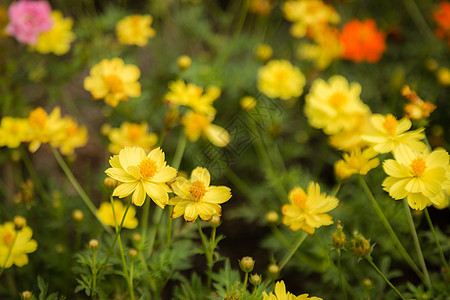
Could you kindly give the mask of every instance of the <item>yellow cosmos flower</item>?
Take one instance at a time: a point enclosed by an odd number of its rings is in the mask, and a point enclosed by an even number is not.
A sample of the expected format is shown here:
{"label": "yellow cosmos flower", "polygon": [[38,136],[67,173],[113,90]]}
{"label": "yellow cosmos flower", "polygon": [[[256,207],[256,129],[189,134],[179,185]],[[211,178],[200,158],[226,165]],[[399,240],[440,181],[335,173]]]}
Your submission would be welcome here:
{"label": "yellow cosmos flower", "polygon": [[118,154],[123,147],[140,147],[144,149],[144,151],[149,151],[156,145],[158,138],[156,134],[148,132],[148,124],[144,122],[140,124],[125,122],[121,124],[120,128],[114,128],[110,129],[108,133],[108,137],[111,142],[108,147],[109,151],[114,154]]}
{"label": "yellow cosmos flower", "polygon": [[305,107],[304,111],[310,125],[316,128],[322,129],[327,134],[332,135],[353,128],[360,122],[360,118],[366,116],[370,111],[369,107],[360,100],[361,87],[359,83],[353,82],[349,84],[346,78],[339,75],[334,75],[327,82],[321,79],[316,79],[312,85],[309,93],[305,99]]}
{"label": "yellow cosmos flower", "polygon": [[169,92],[165,96],[165,100],[172,104],[176,105],[180,105],[187,106],[194,110],[195,112],[207,115],[215,115],[216,111],[212,106],[213,102],[219,98],[221,92],[220,88],[215,86],[211,86],[206,89],[204,94],[202,88],[192,83],[187,84],[181,80],[169,83]]}
{"label": "yellow cosmos flower", "polygon": [[340,131],[339,133],[335,134],[329,136],[329,144],[333,147],[339,150],[350,152],[358,148],[363,148],[368,147],[369,143],[362,139],[362,135],[367,132],[371,130],[371,126],[370,119],[372,115],[370,111],[365,115],[353,115],[354,120],[355,124],[352,128]]}
{"label": "yellow cosmos flower", "polygon": [[395,151],[399,145],[406,145],[417,151],[422,151],[426,148],[424,143],[420,141],[426,137],[423,133],[424,127],[413,131],[408,131],[411,127],[412,123],[408,118],[402,118],[399,122],[391,113],[385,116],[377,114],[372,116],[371,121],[374,130],[362,135],[362,138],[374,146],[375,151],[382,153],[395,152]]}
{"label": "yellow cosmos flower", "polygon": [[[0,265],[6,268],[10,267],[14,264],[19,267],[21,267],[28,264],[28,258],[27,254],[34,252],[37,248],[37,243],[35,240],[31,239],[32,235],[32,231],[30,227],[26,226],[16,232],[14,222],[6,222],[0,226]],[[10,255],[8,259],[7,258],[9,251]]]}
{"label": "yellow cosmos flower", "polygon": [[335,208],[338,204],[338,199],[320,193],[320,188],[319,184],[311,182],[308,186],[307,191],[307,195],[302,188],[296,187],[289,192],[289,199],[291,203],[283,205],[282,210],[283,217],[282,221],[285,225],[289,226],[291,230],[296,231],[300,229],[311,235],[315,232],[315,228],[318,228],[323,225],[329,225],[333,223],[331,216],[326,213]]}
{"label": "yellow cosmos flower", "polygon": [[27,120],[6,116],[1,119],[0,128],[0,147],[6,146],[9,148],[16,148],[26,139],[29,128],[29,124],[28,124]]}
{"label": "yellow cosmos flower", "polygon": [[75,39],[75,34],[71,31],[73,23],[73,20],[70,18],[63,18],[61,11],[53,11],[51,16],[53,23],[53,27],[48,31],[44,32],[40,34],[36,45],[32,47],[38,52],[44,54],[53,53],[56,55],[62,55],[66,53],[70,50],[70,45]]}
{"label": "yellow cosmos flower", "polygon": [[390,196],[396,200],[402,199],[406,197],[411,208],[418,210],[422,210],[427,206],[434,204],[439,205],[445,201],[443,190],[444,185],[447,180],[446,175],[446,169],[449,164],[449,154],[441,148],[430,153],[428,151],[420,152],[416,152],[406,145],[400,144],[395,153],[395,160],[390,159],[383,162],[383,168],[388,176],[382,183],[384,190],[388,192]]}
{"label": "yellow cosmos flower", "polygon": [[70,117],[64,117],[61,121],[62,124],[60,129],[55,133],[50,142],[53,147],[58,147],[61,153],[65,155],[69,155],[73,154],[75,148],[77,148],[85,146],[88,140],[88,136],[87,129],[85,126],[80,127],[74,119]]}
{"label": "yellow cosmos flower", "polygon": [[205,221],[210,220],[215,215],[221,216],[221,204],[227,201],[231,198],[231,192],[230,188],[223,186],[210,186],[210,173],[206,168],[196,167],[192,172],[189,180],[182,177],[177,177],[176,181],[171,186],[176,196],[170,199],[170,204],[175,205],[173,209],[172,218],[176,218],[184,214],[184,220],[191,222],[195,221],[198,216]]}
{"label": "yellow cosmos flower", "polygon": [[113,190],[113,195],[122,198],[132,194],[132,202],[138,206],[142,206],[145,200],[146,194],[160,207],[164,208],[168,201],[168,194],[171,190],[166,183],[176,177],[177,169],[166,165],[165,156],[164,152],[159,148],[154,149],[147,156],[143,149],[139,147],[126,147],[117,154],[110,158],[109,162],[111,166],[105,172],[108,176],[120,182],[120,185]]}
{"label": "yellow cosmos flower", "polygon": [[379,164],[379,158],[374,158],[378,153],[371,148],[368,148],[363,151],[358,147],[349,154],[343,154],[343,160],[339,160],[335,165],[335,173],[337,177],[343,180],[350,177],[351,175],[356,174],[366,175],[370,170],[376,168]]}
{"label": "yellow cosmos flower", "polygon": [[258,70],[258,78],[257,87],[260,92],[271,98],[279,98],[286,100],[300,96],[303,92],[303,88],[305,84],[305,77],[299,69],[286,60],[272,60]]}
{"label": "yellow cosmos flower", "polygon": [[[119,226],[123,218],[125,212],[125,208],[121,201],[117,200],[114,200],[114,212],[112,206],[110,202],[103,202],[100,206],[97,212],[98,216],[104,224],[110,226],[115,227],[115,225]],[[123,225],[124,228],[135,229],[138,225],[138,221],[136,217],[136,211],[134,207],[130,206],[125,217]]]}
{"label": "yellow cosmos flower", "polygon": [[314,300],[322,300],[322,298],[314,297],[308,297],[309,295],[308,294],[304,294],[297,296],[296,296],[291,293],[286,291],[286,287],[284,281],[277,281],[275,285],[274,292],[276,293],[271,292],[268,296],[266,292],[263,292],[263,300],[305,300],[309,299]]}
{"label": "yellow cosmos flower", "polygon": [[153,18],[149,15],[130,15],[120,20],[116,25],[116,31],[120,44],[131,45],[144,46],[148,44],[148,39],[155,36],[155,30],[151,26]]}
{"label": "yellow cosmos flower", "polygon": [[120,101],[128,101],[130,97],[137,97],[141,95],[141,86],[139,82],[137,82],[140,76],[140,71],[138,67],[134,65],[126,65],[122,59],[118,58],[113,58],[112,60],[104,59],[99,63],[93,66],[88,77],[84,81],[84,88],[91,93],[95,100],[104,99],[107,104],[113,107],[116,107]]}
{"label": "yellow cosmos flower", "polygon": [[213,117],[190,111],[183,118],[181,122],[185,127],[185,133],[190,142],[194,142],[198,140],[201,135],[205,135],[211,143],[218,147],[224,147],[229,144],[230,138],[229,133],[223,128],[212,123]]}

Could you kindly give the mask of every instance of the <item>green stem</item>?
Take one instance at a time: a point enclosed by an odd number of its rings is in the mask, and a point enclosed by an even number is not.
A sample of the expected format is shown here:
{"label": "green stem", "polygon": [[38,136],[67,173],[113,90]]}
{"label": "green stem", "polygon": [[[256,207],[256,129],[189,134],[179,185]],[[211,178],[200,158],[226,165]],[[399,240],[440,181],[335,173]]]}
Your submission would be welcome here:
{"label": "green stem", "polygon": [[339,250],[337,261],[338,259],[338,264],[337,266],[340,280],[340,284],[343,296],[344,299],[347,300],[348,298],[344,283],[344,279],[342,274],[341,261],[341,254]]}
{"label": "green stem", "polygon": [[94,297],[96,294],[97,275],[97,270],[98,272],[96,265],[96,249],[94,249],[93,251],[92,249],[93,259],[93,266],[91,270],[93,276],[92,283],[92,297],[94,300]]}
{"label": "green stem", "polygon": [[184,152],[187,140],[187,138],[184,132],[181,132],[179,137],[177,146],[176,150],[171,166],[176,169],[178,169],[181,163],[181,162]]}
{"label": "green stem", "polygon": [[17,238],[18,234],[19,233],[15,231],[15,235],[13,240],[9,249],[5,260],[0,270],[0,276],[2,275],[3,271],[4,271],[9,258],[15,245]]}
{"label": "green stem", "polygon": [[285,256],[281,261],[281,262],[279,266],[280,270],[280,272],[294,254],[306,238],[307,234],[306,232],[302,231],[298,236],[298,237],[295,243],[290,252],[285,255]]}
{"label": "green stem", "polygon": [[385,276],[382,272],[375,264],[370,256],[369,256],[366,258],[369,263],[375,270],[385,281],[401,298],[402,299],[406,300],[406,299],[397,289]]}
{"label": "green stem", "polygon": [[394,231],[374,197],[362,175],[359,175],[358,177],[360,185],[361,185],[369,199],[369,201],[381,222],[384,226],[398,250],[405,260],[410,266],[414,270],[421,280],[425,282],[425,278],[423,274],[413,260],[409,254],[405,249],[400,241]]}
{"label": "green stem", "polygon": [[61,168],[80,196],[85,204],[98,221],[108,233],[112,233],[112,230],[103,223],[97,213],[97,209],[89,197],[79,183],[64,160],[59,153],[55,148],[51,147],[52,152],[54,156]]}
{"label": "green stem", "polygon": [[168,224],[167,233],[166,248],[170,249],[171,245],[171,239],[173,223],[173,219],[171,217],[173,209],[173,206],[171,206],[169,207],[168,216]]}
{"label": "green stem", "polygon": [[434,40],[434,35],[432,31],[426,21],[417,5],[414,0],[403,0],[405,6],[412,18],[414,22],[423,36],[432,41]]}
{"label": "green stem", "polygon": [[424,210],[427,221],[429,226],[431,230],[437,246],[442,264],[443,264],[446,270],[446,272],[449,272],[449,266],[446,259],[445,258],[444,254],[437,236],[431,219],[428,212],[427,208],[424,209]]}
{"label": "green stem", "polygon": [[199,233],[200,236],[207,261],[208,270],[207,273],[207,286],[209,290],[211,287],[212,270],[213,264],[213,259],[210,251],[210,247],[208,247],[207,242],[202,230],[201,226],[200,221],[197,220],[197,225]]}
{"label": "green stem", "polygon": [[245,272],[245,276],[243,286],[243,290],[246,291],[247,287],[249,273],[247,272]]}
{"label": "green stem", "polygon": [[22,160],[24,163],[27,170],[31,177],[36,188],[36,189],[41,197],[46,200],[50,198],[43,187],[42,183],[35,169],[34,168],[32,163],[27,152],[26,151],[22,146],[19,147],[21,154]]}
{"label": "green stem", "polygon": [[[146,201],[144,202],[143,211],[141,216],[142,232],[142,240],[141,245],[145,245],[147,234],[148,226],[149,210],[151,201]],[[146,198],[148,197],[146,196],[145,196]]]}
{"label": "green stem", "polygon": [[150,230],[149,237],[149,243],[147,249],[146,257],[150,257],[153,251],[153,250],[155,243],[157,231],[162,218],[163,210],[161,209],[156,209],[155,211],[154,209],[153,221],[153,225]]}
{"label": "green stem", "polygon": [[423,255],[418,238],[415,226],[412,217],[410,210],[410,208],[406,198],[403,199],[403,204],[406,216],[407,216],[409,226],[413,239],[414,244],[419,261],[422,268],[422,271],[425,277],[425,283],[429,289],[432,289],[431,282],[425,262]]}

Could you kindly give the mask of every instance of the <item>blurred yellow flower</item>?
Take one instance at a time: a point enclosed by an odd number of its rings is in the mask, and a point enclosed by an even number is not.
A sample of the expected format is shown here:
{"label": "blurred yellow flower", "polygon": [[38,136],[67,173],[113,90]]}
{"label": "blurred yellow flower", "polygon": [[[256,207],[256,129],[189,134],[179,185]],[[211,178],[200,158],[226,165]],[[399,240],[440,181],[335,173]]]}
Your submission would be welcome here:
{"label": "blurred yellow flower", "polygon": [[286,287],[284,281],[279,281],[275,283],[274,294],[272,291],[269,295],[265,292],[263,292],[262,297],[263,295],[263,300],[305,300],[309,299],[314,300],[322,300],[321,298],[315,297],[308,297],[309,295],[308,294],[304,294],[297,296],[296,296],[291,293],[286,291]]}
{"label": "blurred yellow flower", "polygon": [[[119,226],[122,220],[123,216],[125,212],[125,208],[121,201],[117,200],[114,200],[114,213],[113,208],[110,202],[102,202],[97,212],[97,213],[102,222],[106,225],[110,226],[115,227],[115,225]],[[124,228],[135,229],[138,225],[138,221],[136,217],[136,211],[134,207],[130,206],[125,217],[123,225]]]}
{"label": "blurred yellow flower", "polygon": [[411,90],[409,86],[405,85],[401,91],[402,95],[410,101],[404,107],[405,112],[407,118],[417,120],[423,119],[429,117],[432,112],[437,108],[433,103],[427,101],[423,101],[417,94],[415,91]]}
{"label": "blurred yellow flower", "polygon": [[88,140],[88,135],[87,130],[85,126],[80,127],[75,120],[71,117],[64,117],[61,121],[62,124],[60,129],[55,133],[50,142],[53,147],[57,147],[63,155],[69,155],[73,154],[75,148],[81,147],[85,146]]}
{"label": "blurred yellow flower", "polygon": [[191,222],[195,221],[199,215],[203,221],[208,221],[215,215],[221,216],[221,204],[227,201],[231,198],[231,189],[225,186],[210,186],[210,173],[206,168],[196,167],[192,172],[189,180],[182,177],[177,177],[175,182],[171,186],[176,196],[170,199],[169,205],[175,205],[173,209],[172,218],[176,218],[184,214],[184,220]]}
{"label": "blurred yellow flower", "polygon": [[181,80],[177,81],[171,82],[169,84],[169,92],[164,96],[165,100],[172,104],[176,105],[180,105],[187,106],[194,110],[195,112],[208,115],[215,115],[216,111],[212,105],[215,100],[219,98],[221,91],[219,87],[213,86],[207,87],[204,94],[202,88],[192,83],[187,84]]}
{"label": "blurred yellow flower", "polygon": [[198,140],[201,135],[205,135],[211,143],[218,147],[224,147],[229,144],[230,138],[229,133],[223,128],[212,123],[214,118],[200,113],[189,111],[183,118],[181,122],[185,128],[185,133],[190,142],[194,142]]}
{"label": "blurred yellow flower", "polygon": [[113,107],[116,107],[120,101],[128,101],[129,97],[137,97],[141,95],[141,85],[137,81],[140,76],[140,71],[138,67],[134,65],[125,65],[124,61],[120,58],[114,58],[110,60],[104,59],[99,63],[93,66],[88,77],[84,81],[84,88],[91,93],[95,100],[104,99],[107,104]]}
{"label": "blurred yellow flower", "polygon": [[380,153],[396,152],[395,151],[399,145],[407,145],[416,151],[422,151],[426,148],[424,143],[419,140],[425,139],[425,135],[423,134],[424,128],[422,128],[408,132],[412,125],[411,121],[406,118],[402,118],[399,122],[391,113],[385,116],[377,114],[372,116],[371,121],[373,128],[370,132],[362,135],[362,139],[374,145],[374,150]]}
{"label": "blurred yellow flower", "polygon": [[315,228],[318,228],[323,225],[329,225],[333,223],[331,216],[326,213],[335,208],[339,202],[337,198],[320,193],[320,188],[319,184],[311,182],[308,186],[307,191],[307,195],[302,188],[296,187],[289,192],[289,199],[291,203],[283,205],[282,210],[283,218],[282,223],[290,227],[291,230],[296,231],[300,229],[311,235],[315,232]]}
{"label": "blurred yellow flower", "polygon": [[430,153],[426,150],[422,152],[413,151],[408,145],[401,144],[394,154],[395,160],[391,159],[383,161],[383,169],[388,176],[382,183],[384,190],[388,192],[390,196],[396,200],[402,199],[406,197],[411,208],[418,210],[422,210],[427,206],[434,204],[438,205],[442,204],[445,200],[443,189],[447,180],[446,173],[449,163],[449,154],[441,148]]}
{"label": "blurred yellow flower", "polygon": [[257,104],[257,102],[255,98],[251,96],[245,96],[240,99],[240,105],[243,110],[249,111],[255,108]]}
{"label": "blurred yellow flower", "polygon": [[[19,230],[15,231],[15,226],[13,222],[6,222],[0,226],[0,266],[5,266],[5,268],[9,268],[14,264],[19,267],[21,267],[28,264],[28,258],[27,254],[36,251],[37,247],[37,242],[32,239],[32,231],[30,227],[26,226]],[[8,258],[7,259],[8,253],[10,253]]]}
{"label": "blurred yellow flower", "polygon": [[31,48],[42,54],[54,53],[56,55],[62,55],[66,53],[70,50],[70,45],[75,39],[75,34],[71,31],[73,23],[73,20],[70,18],[63,18],[61,11],[53,11],[51,15],[53,25],[51,29],[47,31],[40,33],[38,39],[37,44]]}
{"label": "blurred yellow flower", "polygon": [[437,72],[436,73],[437,78],[439,83],[444,86],[449,86],[450,84],[450,69],[448,68],[442,67],[444,68],[439,68]]}
{"label": "blurred yellow flower", "polygon": [[257,87],[260,92],[271,98],[279,98],[286,100],[300,96],[303,92],[303,88],[305,84],[305,77],[299,69],[286,60],[272,60],[258,70],[258,78]]}
{"label": "blurred yellow flower", "polygon": [[29,128],[29,123],[24,119],[18,118],[14,118],[6,116],[1,119],[0,128],[0,147],[6,146],[9,148],[15,148],[19,147],[22,142],[26,139]]}
{"label": "blurred yellow flower", "polygon": [[268,44],[261,44],[257,46],[255,50],[255,54],[258,60],[265,62],[271,58],[273,53],[273,51],[272,47]]}
{"label": "blurred yellow flower", "polygon": [[337,161],[335,165],[335,173],[337,177],[343,180],[350,177],[351,175],[356,174],[366,175],[370,170],[376,168],[379,164],[379,158],[374,158],[378,153],[371,148],[368,148],[363,151],[359,148],[355,148],[350,154],[345,153],[342,160]]}
{"label": "blurred yellow flower", "polygon": [[304,111],[310,125],[316,128],[322,129],[327,134],[331,135],[354,128],[361,121],[361,117],[363,117],[370,113],[369,107],[362,102],[360,98],[361,88],[360,84],[355,82],[349,83],[345,77],[338,75],[334,75],[327,82],[319,78],[314,81],[312,85],[309,93],[305,98],[305,106]]}
{"label": "blurred yellow flower", "polygon": [[154,149],[147,156],[143,149],[139,147],[126,147],[120,151],[119,154],[111,157],[109,161],[111,168],[108,168],[105,172],[108,176],[120,182],[113,192],[113,196],[118,196],[120,199],[132,194],[132,202],[138,206],[142,206],[145,200],[147,194],[156,204],[162,208],[168,203],[168,194],[171,190],[166,183],[176,177],[177,169],[166,165],[165,156],[164,152],[159,148]]}
{"label": "blurred yellow flower", "polygon": [[192,58],[187,55],[180,55],[177,60],[177,64],[180,70],[184,70],[188,69],[191,66],[192,62]]}
{"label": "blurred yellow flower", "polygon": [[130,15],[120,20],[116,25],[116,31],[120,44],[130,45],[145,46],[148,44],[148,39],[155,36],[155,30],[151,26],[153,18],[149,15]]}
{"label": "blurred yellow flower", "polygon": [[144,151],[149,151],[156,145],[158,138],[156,134],[148,131],[148,124],[144,122],[140,124],[125,122],[121,124],[120,128],[111,128],[107,134],[110,141],[111,142],[108,146],[109,151],[114,154],[118,154],[123,147],[132,147],[136,146],[144,149]]}
{"label": "blurred yellow flower", "polygon": [[366,115],[354,115],[353,117],[355,121],[354,127],[344,130],[336,134],[329,136],[329,144],[333,147],[340,150],[344,151],[349,152],[357,148],[363,148],[368,147],[369,143],[362,139],[362,134],[368,132],[371,128],[370,118],[371,118],[372,113],[368,111]]}

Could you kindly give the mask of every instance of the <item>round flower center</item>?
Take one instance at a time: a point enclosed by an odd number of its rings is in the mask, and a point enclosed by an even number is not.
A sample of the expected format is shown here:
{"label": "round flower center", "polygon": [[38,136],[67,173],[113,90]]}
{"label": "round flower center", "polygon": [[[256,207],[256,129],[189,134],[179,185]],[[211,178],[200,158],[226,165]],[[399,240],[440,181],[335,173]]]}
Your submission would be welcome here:
{"label": "round flower center", "polygon": [[11,124],[10,131],[12,134],[16,134],[19,133],[19,127],[15,124],[13,124],[12,126]]}
{"label": "round flower center", "polygon": [[30,113],[29,117],[29,121],[31,124],[41,128],[43,128],[47,120],[48,115],[47,114],[42,108],[38,108]]}
{"label": "round flower center", "polygon": [[119,93],[123,92],[122,80],[116,75],[115,74],[111,74],[107,76],[106,76],[103,78],[104,82],[112,93]]}
{"label": "round flower center", "polygon": [[390,114],[386,116],[383,126],[390,135],[395,135],[398,123],[398,122],[394,116]]}
{"label": "round flower center", "polygon": [[3,234],[2,239],[5,244],[9,246],[11,246],[14,240],[14,237],[12,233],[11,232],[7,232]]}
{"label": "round flower center", "polygon": [[154,161],[149,158],[146,158],[139,163],[138,166],[139,167],[141,176],[145,179],[151,179],[155,175],[157,171],[157,167]]}
{"label": "round flower center", "polygon": [[346,95],[340,92],[335,92],[330,98],[329,100],[332,105],[337,108],[339,108],[343,106],[347,103],[348,99]]}
{"label": "round flower center", "polygon": [[300,208],[304,208],[306,204],[307,199],[307,195],[302,191],[300,192],[294,193],[292,196],[292,201],[296,206]]}
{"label": "round flower center", "polygon": [[78,129],[78,126],[75,124],[71,124],[66,130],[66,135],[68,136],[72,136],[76,134]]}
{"label": "round flower center", "polygon": [[130,140],[132,141],[136,141],[141,135],[141,133],[139,125],[133,124],[129,127],[127,135]]}
{"label": "round flower center", "polygon": [[410,166],[415,176],[416,175],[420,175],[424,173],[426,169],[427,168],[426,163],[422,158],[417,158],[412,161]]}
{"label": "round flower center", "polygon": [[197,181],[193,183],[192,183],[189,189],[191,196],[194,200],[198,202],[199,201],[203,198],[207,191],[202,181]]}

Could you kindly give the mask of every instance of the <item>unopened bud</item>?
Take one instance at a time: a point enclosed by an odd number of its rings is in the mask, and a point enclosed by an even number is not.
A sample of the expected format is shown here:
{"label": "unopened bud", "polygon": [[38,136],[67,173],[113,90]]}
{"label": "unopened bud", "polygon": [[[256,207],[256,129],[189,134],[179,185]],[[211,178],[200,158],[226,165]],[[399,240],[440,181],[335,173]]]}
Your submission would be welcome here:
{"label": "unopened bud", "polygon": [[167,129],[174,127],[179,117],[179,112],[177,107],[176,106],[172,106],[167,112],[164,121],[164,127]]}
{"label": "unopened bud", "polygon": [[104,185],[106,188],[113,189],[117,187],[118,185],[118,181],[112,178],[108,177],[107,176],[104,180]]}
{"label": "unopened bud", "polygon": [[363,286],[367,288],[371,288],[373,285],[373,284],[372,280],[368,278],[364,278],[362,282]]}
{"label": "unopened bud", "polygon": [[138,254],[138,251],[135,249],[130,249],[129,252],[128,251],[130,257],[132,258],[136,258]]}
{"label": "unopened bud", "polygon": [[267,269],[269,274],[272,278],[274,278],[278,277],[279,273],[280,273],[280,269],[278,265],[276,264],[270,264]]}
{"label": "unopened bud", "polygon": [[249,111],[255,108],[257,102],[255,98],[251,96],[245,96],[240,99],[240,105],[243,110]]}
{"label": "unopened bud", "polygon": [[221,220],[220,216],[216,215],[213,215],[210,221],[209,221],[211,226],[214,228],[216,228],[221,225]]}
{"label": "unopened bud", "polygon": [[55,250],[58,254],[62,254],[64,251],[64,247],[63,245],[58,243],[58,244],[55,245]]}
{"label": "unopened bud", "polygon": [[15,230],[20,230],[27,225],[26,219],[24,217],[20,216],[15,216],[14,219]]}
{"label": "unopened bud", "polygon": [[91,239],[89,242],[89,246],[91,250],[95,250],[98,249],[99,245],[99,241],[96,239]]}
{"label": "unopened bud", "polygon": [[28,291],[23,291],[21,294],[21,299],[24,300],[31,299],[32,297],[32,292]]}
{"label": "unopened bud", "polygon": [[136,242],[140,242],[142,239],[142,235],[138,233],[134,233],[132,236],[132,240]]}
{"label": "unopened bud", "polygon": [[363,235],[357,232],[355,232],[352,241],[352,249],[355,255],[359,256],[361,258],[365,258],[370,255],[371,251],[371,249],[370,242],[366,239],[365,239]]}
{"label": "unopened bud", "polygon": [[188,69],[191,65],[192,64],[192,60],[189,56],[185,55],[181,55],[183,56],[178,57],[177,62],[179,69],[183,71],[184,70]]}
{"label": "unopened bud", "polygon": [[81,210],[77,209],[75,209],[72,213],[72,218],[76,223],[80,223],[82,222],[84,218],[84,214]]}
{"label": "unopened bud", "polygon": [[279,215],[276,211],[272,210],[272,211],[267,212],[266,217],[266,221],[271,225],[276,225],[278,223],[279,219]]}
{"label": "unopened bud", "polygon": [[253,270],[255,262],[252,257],[246,256],[239,261],[239,263],[241,270],[247,273],[251,272]]}
{"label": "unopened bud", "polygon": [[249,280],[251,284],[257,286],[261,283],[262,279],[260,275],[258,274],[253,274],[251,275]]}
{"label": "unopened bud", "polygon": [[273,53],[272,47],[270,45],[266,44],[262,44],[258,46],[255,51],[255,54],[258,60],[265,62],[270,59]]}
{"label": "unopened bud", "polygon": [[333,243],[336,249],[341,249],[345,247],[346,241],[346,236],[343,231],[343,226],[341,225],[341,221],[338,221],[337,229],[336,230],[333,234],[332,237]]}

